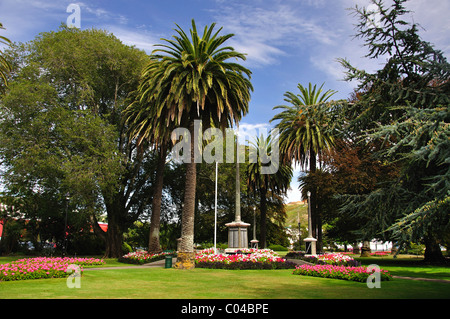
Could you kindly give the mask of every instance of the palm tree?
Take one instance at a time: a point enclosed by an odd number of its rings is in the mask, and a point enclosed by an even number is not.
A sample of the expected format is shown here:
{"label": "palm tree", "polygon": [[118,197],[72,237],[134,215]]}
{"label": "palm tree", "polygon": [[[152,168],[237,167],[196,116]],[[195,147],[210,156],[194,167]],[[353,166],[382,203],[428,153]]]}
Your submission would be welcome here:
{"label": "palm tree", "polygon": [[[226,62],[230,59],[245,60],[245,55],[237,52],[231,47],[222,45],[234,35],[230,34],[219,36],[221,28],[213,34],[215,24],[205,28],[202,37],[200,37],[193,19],[190,33],[190,37],[177,25],[176,34],[172,39],[161,39],[166,43],[157,45],[159,48],[153,51],[152,58],[155,63],[150,63],[147,69],[148,76],[145,80],[148,85],[139,93],[150,98],[155,109],[154,114],[159,117],[164,117],[166,126],[175,125],[188,126],[191,137],[194,137],[194,120],[202,120],[204,129],[212,126],[223,129],[239,122],[242,116],[248,112],[248,103],[250,99],[250,91],[253,89],[249,79],[252,72],[235,62]],[[195,254],[193,249],[194,237],[194,224],[196,177],[196,165],[194,157],[196,142],[191,138],[191,159],[186,168],[185,196],[182,214],[182,222],[181,239],[176,267],[181,268],[190,268],[194,267]]]}
{"label": "palm tree", "polygon": [[[11,66],[9,62],[1,55],[0,56],[0,78],[2,79],[6,86],[7,86],[7,75],[11,70]],[[11,43],[11,41],[7,38],[3,36],[0,36],[0,43],[7,44],[5,45],[10,45]],[[0,29],[5,29],[2,24],[1,22],[0,25]]]}
{"label": "palm tree", "polygon": [[[247,185],[250,192],[259,193],[260,201],[260,244],[262,248],[266,248],[267,244],[266,240],[267,230],[266,224],[267,214],[267,195],[274,196],[285,194],[289,186],[293,173],[292,166],[282,163],[274,174],[263,174],[261,169],[264,164],[260,153],[255,163],[250,162],[247,168]],[[272,145],[278,141],[274,141],[270,133],[265,139],[263,136],[255,138],[255,142],[250,142],[250,154],[256,154],[262,151],[271,159],[274,154],[272,150]]]}
{"label": "palm tree", "polygon": [[[305,88],[301,84],[297,84],[301,94],[296,94],[289,92],[284,93],[285,101],[292,104],[288,106],[282,105],[274,107],[274,109],[280,109],[283,111],[273,117],[272,121],[281,120],[276,126],[280,132],[280,151],[283,156],[284,162],[289,163],[296,162],[306,169],[306,164],[309,163],[309,171],[313,173],[316,171],[317,161],[317,155],[320,159],[321,153],[325,150],[330,149],[334,144],[334,133],[331,118],[331,105],[325,102],[337,91],[329,90],[322,93],[323,84],[317,89],[316,85],[312,86],[309,82],[309,87]],[[321,247],[321,226],[320,213],[317,209],[316,196],[317,198],[316,189],[311,189],[311,203],[312,231],[314,236],[318,239],[318,246]]]}
{"label": "palm tree", "polygon": [[[150,225],[148,251],[151,253],[160,253],[162,250],[160,244],[160,223],[162,196],[164,181],[164,172],[167,154],[168,149],[170,145],[170,134],[174,127],[173,125],[166,125],[167,113],[156,114],[157,109],[154,105],[153,96],[149,96],[143,93],[151,82],[152,74],[151,70],[159,63],[155,60],[151,60],[147,66],[143,71],[141,77],[141,81],[137,91],[135,99],[124,111],[125,118],[131,140],[136,140],[136,145],[138,152],[138,156],[142,155],[145,141],[148,141],[157,154],[157,165],[155,175],[155,182],[152,200],[152,211]],[[163,108],[162,112],[166,111]]]}

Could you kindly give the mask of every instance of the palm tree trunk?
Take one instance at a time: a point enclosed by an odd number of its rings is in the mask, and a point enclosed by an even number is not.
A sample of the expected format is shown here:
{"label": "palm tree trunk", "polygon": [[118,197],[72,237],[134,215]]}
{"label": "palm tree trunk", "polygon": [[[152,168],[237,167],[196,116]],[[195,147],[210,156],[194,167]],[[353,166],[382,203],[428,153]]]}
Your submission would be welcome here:
{"label": "palm tree trunk", "polygon": [[266,187],[261,187],[260,192],[260,248],[265,249],[267,245],[267,238],[266,240],[267,234],[267,225],[266,221],[267,217],[267,205],[266,201],[267,191]]}
{"label": "palm tree trunk", "polygon": [[322,224],[322,218],[321,214],[322,210],[322,206],[320,201],[317,201],[316,221],[317,233],[317,243],[316,250],[317,248],[317,253],[323,253],[323,243]]}
{"label": "palm tree trunk", "polygon": [[[311,220],[312,236],[317,239],[317,216],[317,190],[314,186],[311,190]],[[316,171],[316,155],[314,150],[312,146],[310,148],[309,165],[310,163],[310,173],[315,173]]]}
{"label": "palm tree trunk", "polygon": [[149,240],[149,244],[148,251],[153,254],[162,252],[160,245],[160,226],[161,204],[162,198],[163,182],[165,163],[166,158],[167,146],[163,142],[160,147],[159,154],[158,162],[156,172],[156,179],[152,202],[152,211],[150,229]]}
{"label": "palm tree trunk", "polygon": [[182,220],[181,239],[177,256],[177,261],[174,268],[183,269],[191,269],[195,267],[195,254],[193,246],[194,244],[194,226],[195,206],[196,184],[196,165],[194,155],[195,142],[194,133],[194,123],[192,120],[189,130],[191,138],[191,158],[190,162],[186,164],[186,174],[185,193],[184,204],[182,212]]}

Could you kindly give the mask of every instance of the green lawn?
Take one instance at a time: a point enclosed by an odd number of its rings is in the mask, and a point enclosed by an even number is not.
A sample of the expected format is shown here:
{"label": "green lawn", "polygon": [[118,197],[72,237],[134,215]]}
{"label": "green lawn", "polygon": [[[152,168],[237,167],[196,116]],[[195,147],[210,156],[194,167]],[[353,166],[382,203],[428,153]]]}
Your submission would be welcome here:
{"label": "green lawn", "polygon": [[[67,288],[66,279],[48,279],[5,282],[0,282],[0,299],[93,299],[97,298],[144,299],[321,299],[367,299],[412,299],[417,298],[450,299],[450,283],[433,282],[399,279],[381,282],[381,289],[369,289],[365,283],[350,282],[342,280],[320,278],[292,275],[292,270],[213,270],[207,269],[181,270],[139,266],[120,263],[115,259],[106,259],[105,269],[86,270],[81,279],[81,288]],[[411,258],[374,257],[370,258],[358,258],[364,265],[375,264],[390,271],[392,275],[450,280],[450,267],[445,267],[424,265],[420,258]],[[23,257],[0,257],[0,263],[7,263]],[[114,269],[118,266],[133,267],[129,269]]]}
{"label": "green lawn", "polygon": [[42,299],[50,298],[55,299],[92,299],[96,298],[145,299],[306,299],[310,298],[317,299],[324,298],[328,299],[343,298],[374,299],[381,298],[385,299],[440,298],[450,299],[450,284],[399,279],[381,283],[381,288],[369,289],[365,283],[350,282],[341,280],[318,278],[292,275],[292,270],[243,270],[239,271],[199,269],[189,270],[182,270],[146,267],[134,267],[130,269],[116,269],[112,268],[92,270],[86,270],[81,279],[81,288],[75,288],[69,289],[66,285],[66,279],[53,279],[31,280],[0,283],[0,298],[17,299],[37,298]]}
{"label": "green lawn", "polygon": [[363,265],[376,264],[380,266],[380,268],[388,270],[394,276],[411,277],[422,278],[439,279],[450,280],[450,267],[427,265],[423,263],[423,257],[409,257],[400,255],[399,259],[393,259],[392,256],[384,257],[379,257],[361,258],[355,257],[355,259],[360,260]]}

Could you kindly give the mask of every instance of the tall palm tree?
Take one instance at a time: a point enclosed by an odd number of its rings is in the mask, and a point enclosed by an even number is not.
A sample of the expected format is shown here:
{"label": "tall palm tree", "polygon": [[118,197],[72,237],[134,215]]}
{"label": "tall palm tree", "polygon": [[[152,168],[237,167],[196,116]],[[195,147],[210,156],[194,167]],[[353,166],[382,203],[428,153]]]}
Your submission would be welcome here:
{"label": "tall palm tree", "polygon": [[149,76],[145,80],[148,85],[139,93],[144,97],[150,98],[155,109],[154,114],[159,117],[165,117],[165,126],[180,125],[188,127],[191,137],[191,159],[186,168],[185,196],[182,214],[182,222],[181,239],[176,267],[181,268],[190,268],[194,267],[195,254],[193,249],[194,237],[194,222],[196,178],[196,165],[194,158],[196,144],[194,140],[194,120],[202,120],[204,129],[212,126],[223,129],[238,123],[242,116],[248,112],[248,105],[252,88],[250,80],[251,72],[240,64],[227,61],[231,59],[245,60],[245,55],[236,51],[231,47],[222,45],[234,35],[228,34],[223,36],[219,35],[221,28],[213,34],[215,24],[205,28],[202,37],[199,36],[194,19],[189,37],[178,25],[175,30],[177,34],[170,39],[161,39],[166,43],[157,45],[159,48],[153,51],[152,58],[157,63],[150,63],[146,70]]}
{"label": "tall palm tree", "polygon": [[[325,102],[337,91],[329,90],[323,93],[323,84],[318,88],[310,83],[307,89],[298,83],[299,95],[288,91],[284,94],[286,102],[291,103],[288,106],[282,105],[274,107],[274,109],[282,109],[280,113],[274,116],[271,122],[279,120],[275,127],[279,129],[280,135],[280,151],[283,156],[283,160],[288,163],[296,162],[306,169],[306,164],[309,163],[309,170],[312,174],[316,171],[317,161],[317,156],[320,156],[322,151],[329,149],[334,145],[334,132],[331,117],[331,108],[330,104]],[[312,228],[313,236],[318,237],[319,249],[321,244],[321,226],[320,213],[317,209],[316,196],[317,198],[316,190],[311,189],[311,210]]]}
{"label": "tall palm tree", "polygon": [[148,251],[151,253],[160,253],[162,250],[160,244],[160,223],[162,196],[164,181],[164,172],[167,154],[168,149],[170,145],[170,135],[175,125],[166,125],[166,119],[168,115],[164,110],[158,116],[157,109],[154,104],[153,97],[141,93],[146,90],[151,83],[152,71],[152,67],[157,66],[158,61],[152,59],[143,71],[141,77],[141,81],[134,100],[124,111],[125,116],[130,138],[136,140],[136,147],[140,156],[143,152],[143,148],[147,141],[157,154],[157,165],[155,175],[155,182],[152,200],[152,211],[150,225]]}
{"label": "tall palm tree", "polygon": [[[0,56],[0,77],[7,86],[7,75],[11,70],[11,66],[9,62],[1,55]],[[0,43],[7,44],[5,45],[10,45],[11,43],[11,41],[7,38],[3,36],[0,36]],[[0,29],[5,29],[2,24],[1,22],[0,25]]]}
{"label": "tall palm tree", "polygon": [[[267,244],[266,240],[267,232],[266,222],[267,218],[267,195],[274,196],[285,194],[288,189],[293,173],[292,166],[281,162],[281,164],[276,172],[272,174],[263,174],[262,169],[264,165],[261,154],[253,164],[251,161],[247,167],[247,185],[250,192],[259,193],[260,201],[260,244],[262,248],[266,248]],[[255,142],[250,142],[250,154],[255,154],[262,151],[271,159],[274,154],[272,150],[272,144],[279,141],[273,140],[271,133],[265,139],[261,134],[261,137],[256,137]]]}

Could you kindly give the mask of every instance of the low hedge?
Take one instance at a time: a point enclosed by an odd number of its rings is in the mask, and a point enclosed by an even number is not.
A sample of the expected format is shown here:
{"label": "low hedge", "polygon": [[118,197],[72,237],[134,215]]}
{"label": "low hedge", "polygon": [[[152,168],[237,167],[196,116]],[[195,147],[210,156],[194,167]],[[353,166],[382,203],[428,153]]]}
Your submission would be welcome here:
{"label": "low hedge", "polygon": [[361,266],[360,262],[351,258],[348,260],[334,261],[328,260],[324,260],[318,259],[321,257],[315,256],[317,257],[309,256],[305,256],[305,253],[300,251],[291,251],[285,255],[285,258],[290,259],[296,259],[305,261],[313,264],[322,265],[330,265],[343,266],[356,267]]}
{"label": "low hedge", "polygon": [[135,252],[127,254],[119,258],[118,261],[123,263],[136,264],[144,264],[161,260],[165,259],[165,256],[170,255],[174,257],[176,257],[176,253],[170,252],[164,252],[157,254],[153,254],[143,251],[141,252]]}
{"label": "low hedge", "polygon": [[211,262],[197,261],[196,263],[196,267],[201,268],[217,269],[240,270],[257,269],[255,270],[272,269],[294,269],[297,264],[289,261],[284,261],[262,262],[244,261],[240,261],[228,263],[220,262],[219,261],[215,262]]}
{"label": "low hedge", "polygon": [[[361,282],[366,282],[369,277],[375,273],[366,267],[352,267],[329,265],[315,265],[311,266],[307,265],[297,266],[293,273],[295,275],[301,275],[345,280]],[[386,270],[382,270],[380,269],[378,274],[381,281],[386,281],[392,279],[392,275]]]}

